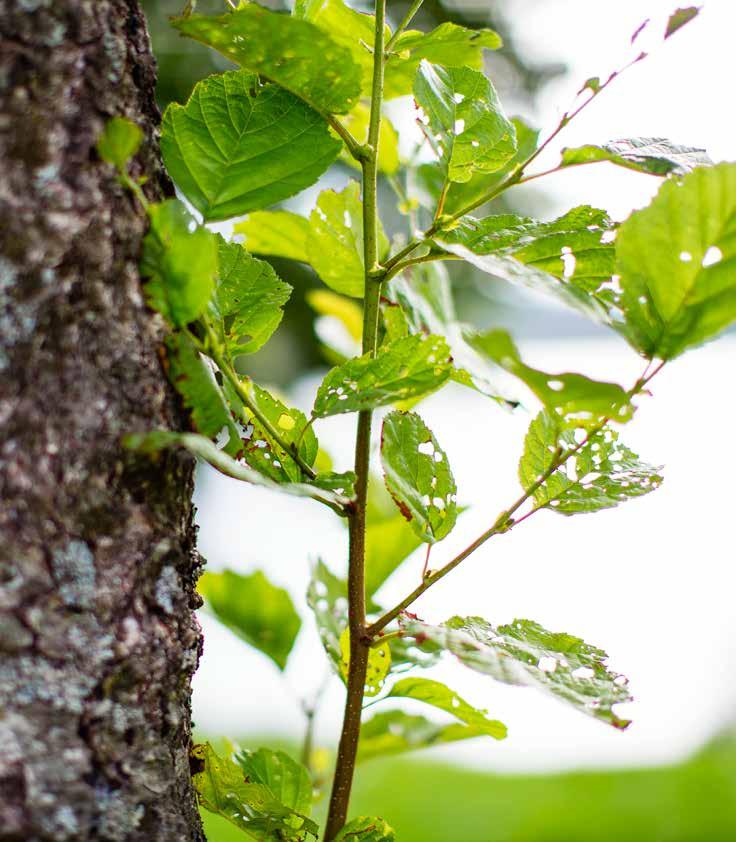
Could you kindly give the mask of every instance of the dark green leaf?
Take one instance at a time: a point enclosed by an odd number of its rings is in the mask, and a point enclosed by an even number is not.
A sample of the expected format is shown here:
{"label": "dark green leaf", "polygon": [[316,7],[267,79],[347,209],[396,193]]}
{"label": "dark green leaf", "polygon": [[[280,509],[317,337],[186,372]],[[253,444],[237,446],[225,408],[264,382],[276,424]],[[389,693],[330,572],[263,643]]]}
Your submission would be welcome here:
{"label": "dark green leaf", "polygon": [[423,60],[419,67],[414,87],[415,100],[426,116],[428,138],[440,160],[440,167],[448,182],[468,182],[475,172],[494,172],[500,169],[515,155],[517,148],[514,126],[504,115],[492,84],[483,73],[464,67],[440,67]]}
{"label": "dark green leaf", "polygon": [[338,43],[328,34],[310,22],[269,10],[250,2],[236,11],[219,16],[192,15],[175,19],[172,24],[182,33],[215,49],[242,67],[267,79],[294,93],[314,108],[324,112],[345,113],[355,105],[360,93],[361,72],[348,49]]}
{"label": "dark green leaf", "polygon": [[307,245],[310,229],[309,220],[296,214],[286,211],[263,211],[249,214],[245,219],[234,225],[234,234],[243,236],[244,240],[243,244],[250,252],[295,260],[308,263]]}
{"label": "dark green leaf", "polygon": [[102,160],[114,165],[119,171],[124,172],[128,162],[137,153],[143,138],[143,132],[136,124],[123,117],[114,117],[107,122],[103,131],[97,142],[97,150]]}
{"label": "dark green leaf", "polygon": [[516,620],[510,625],[495,627],[481,617],[456,617],[438,627],[413,620],[406,622],[405,633],[415,637],[420,646],[438,647],[453,654],[466,666],[506,684],[532,686],[556,696],[582,712],[622,730],[630,723],[618,717],[612,706],[631,700],[625,677],[609,670],[605,663],[607,656],[605,652],[587,644],[579,638],[563,633],[551,633],[535,622],[528,620]]}
{"label": "dark green leaf", "polygon": [[282,307],[289,298],[292,288],[278,277],[269,263],[251,256],[243,247],[219,238],[219,279],[214,298],[214,308],[219,319],[228,354],[232,357],[257,351],[267,342],[280,323],[283,315]]}
{"label": "dark green leaf", "polygon": [[301,626],[301,621],[287,591],[272,584],[260,570],[248,575],[242,575],[230,570],[219,573],[205,572],[199,580],[198,589],[207,601],[208,606],[219,620],[239,637],[268,656],[283,670]]}
{"label": "dark green leaf", "polygon": [[600,145],[590,145],[562,149],[561,168],[604,161],[637,171],[662,176],[673,174],[682,175],[692,171],[695,167],[712,165],[712,161],[703,149],[676,145],[663,138],[648,138],[643,137],[618,140]]}
{"label": "dark green leaf", "polygon": [[266,785],[282,805],[304,816],[311,815],[313,796],[313,786],[307,769],[284,752],[261,748],[256,751],[241,751],[234,758],[250,782]]}
{"label": "dark green leaf", "polygon": [[428,393],[437,389],[450,378],[451,362],[447,345],[443,338],[430,335],[417,335],[401,339],[382,347],[374,359],[368,354],[351,360],[331,370],[318,389],[313,412],[314,417],[322,417],[374,408]]}
{"label": "dark green leaf", "polygon": [[253,838],[260,840],[304,840],[307,834],[317,836],[318,828],[314,822],[282,804],[266,784],[247,782],[241,767],[229,758],[220,758],[208,743],[195,745],[191,755],[203,768],[193,774],[193,782],[201,805],[206,809],[225,818]]}
{"label": "dark green leaf", "polygon": [[395,834],[382,818],[360,816],[354,819],[344,826],[335,838],[333,842],[395,842]]}
{"label": "dark green leaf", "polygon": [[668,38],[698,15],[700,11],[700,7],[686,7],[678,9],[669,17],[664,38]]}
{"label": "dark green leaf", "polygon": [[185,405],[190,411],[192,423],[196,431],[209,438],[216,438],[221,431],[226,428],[230,438],[224,449],[230,456],[237,456],[242,449],[242,445],[239,432],[233,421],[229,408],[207,364],[189,339],[184,333],[178,331],[169,335],[166,339],[168,370],[168,377],[182,397]]}
{"label": "dark green leaf", "polygon": [[646,494],[658,488],[662,481],[657,469],[639,460],[637,455],[619,442],[617,432],[607,428],[587,435],[582,431],[563,429],[559,419],[543,411],[533,421],[526,436],[524,450],[519,466],[519,478],[524,489],[530,489],[535,482],[552,467],[559,454],[578,447],[578,441],[583,442],[575,454],[569,457],[533,494],[536,507],[547,507],[563,515],[592,512],[615,506],[630,499]]}
{"label": "dark green leaf", "polygon": [[504,331],[498,330],[483,334],[469,335],[471,344],[508,372],[523,381],[539,399],[549,411],[559,416],[559,423],[566,426],[589,427],[604,418],[612,418],[620,423],[629,420],[634,412],[629,397],[623,388],[616,384],[592,380],[580,374],[570,373],[550,374],[524,364],[509,334]]}
{"label": "dark green leaf", "polygon": [[149,280],[145,288],[148,304],[176,326],[183,326],[196,319],[205,312],[213,289],[218,268],[217,240],[215,235],[203,227],[195,227],[195,222],[182,203],[174,199],[168,199],[162,203],[152,205],[149,210],[151,226],[144,239],[140,273]]}
{"label": "dark green leaf", "polygon": [[621,227],[616,243],[617,270],[622,290],[621,302],[632,343],[646,356],[670,359],[712,338],[736,320],[736,274],[733,269],[736,252],[736,164],[727,163],[708,168],[698,168],[680,181],[672,179],[665,182],[650,205],[634,213]]}
{"label": "dark green leaf", "polygon": [[163,119],[161,150],[167,169],[178,186],[207,221],[223,220],[275,204],[313,184],[338,156],[342,145],[330,132],[324,118],[295,95],[275,85],[258,86],[257,76],[245,71],[234,71],[209,77],[198,83],[186,105],[171,104]]}
{"label": "dark green leaf", "polygon": [[431,544],[444,538],[454,527],[457,516],[456,494],[457,488],[446,455],[439,445],[435,437],[416,413],[391,412],[386,417],[383,424],[381,439],[381,455],[387,487],[402,514],[408,519],[415,532],[423,541]]}
{"label": "dark green leaf", "polygon": [[483,731],[478,728],[457,723],[447,724],[439,724],[419,715],[412,715],[399,710],[390,710],[375,715],[362,724],[358,751],[357,762],[360,763],[376,757],[403,753],[430,747],[436,745],[483,736]]}
{"label": "dark green leaf", "polygon": [[507,736],[507,727],[498,720],[491,720],[486,716],[487,711],[478,709],[472,706],[444,684],[440,682],[424,678],[411,677],[397,681],[385,698],[407,698],[422,702],[452,715],[462,722],[476,729],[482,734],[501,740]]}

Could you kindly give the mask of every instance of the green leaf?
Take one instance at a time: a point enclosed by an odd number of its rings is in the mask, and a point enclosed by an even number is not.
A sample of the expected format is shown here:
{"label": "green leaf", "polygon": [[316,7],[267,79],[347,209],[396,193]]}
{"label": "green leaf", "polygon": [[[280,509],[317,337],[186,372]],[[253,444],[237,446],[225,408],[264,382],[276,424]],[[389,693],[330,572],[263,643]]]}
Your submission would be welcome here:
{"label": "green leaf", "polygon": [[698,15],[700,11],[700,7],[686,7],[678,9],[669,17],[664,38],[668,38]]}
{"label": "green leaf", "polygon": [[185,106],[174,103],[167,108],[162,125],[161,151],[169,173],[190,202],[202,213],[205,221],[224,220],[271,205],[297,193],[314,183],[338,156],[343,143],[331,135],[324,118],[295,95],[275,85],[259,86],[257,76],[245,71],[233,71],[212,76],[198,83]]}
{"label": "green leaf", "polygon": [[395,842],[395,833],[382,818],[360,816],[352,820],[342,828],[333,842]]}
{"label": "green leaf", "polygon": [[313,411],[314,417],[322,417],[374,408],[428,393],[437,389],[447,381],[451,372],[451,363],[448,346],[442,337],[427,335],[417,335],[401,339],[381,347],[376,357],[367,354],[351,360],[329,372],[318,389]]}
{"label": "green leaf", "polygon": [[712,161],[703,149],[676,145],[663,138],[653,138],[639,137],[619,140],[600,145],[586,145],[579,147],[563,148],[560,167],[567,167],[604,161],[637,171],[654,175],[663,176],[672,174],[683,175],[691,171],[696,167],[712,165]]}
{"label": "green leaf", "polygon": [[233,358],[239,355],[254,353],[264,345],[279,325],[283,316],[282,306],[288,301],[292,287],[279,278],[269,263],[251,256],[243,247],[219,238],[219,279],[213,302],[228,354]]}
{"label": "green leaf", "polygon": [[421,61],[414,86],[415,100],[426,116],[427,136],[440,161],[440,168],[448,182],[468,182],[475,172],[494,172],[500,169],[515,155],[517,148],[514,125],[504,116],[492,82],[481,72],[463,67],[446,68]]}
{"label": "green leaf", "polygon": [[197,432],[209,438],[215,438],[223,429],[227,429],[230,437],[224,451],[233,457],[243,450],[239,432],[233,421],[229,408],[214,378],[213,373],[185,333],[177,331],[167,336],[165,341],[167,350],[168,375],[170,380],[182,397],[185,407],[190,410],[192,425]]}
{"label": "green leaf", "polygon": [[[326,190],[321,193],[310,216],[311,226],[307,243],[307,253],[310,263],[325,284],[342,294],[362,298],[364,293],[363,212],[360,196],[360,185],[352,180],[341,192]],[[385,254],[390,246],[379,222],[378,237],[379,256]]]}
{"label": "green leaf", "polygon": [[251,782],[266,785],[282,805],[306,817],[311,814],[313,799],[313,787],[308,770],[283,751],[274,751],[260,747],[257,751],[243,750],[234,757],[246,777]]}
{"label": "green leaf", "polygon": [[489,29],[469,29],[447,21],[428,33],[415,30],[408,30],[401,34],[394,46],[385,66],[385,98],[389,99],[408,94],[412,92],[417,70],[422,60],[447,67],[469,68],[482,71],[484,49],[499,49],[503,42],[497,33]]}
{"label": "green leaf", "polygon": [[124,172],[130,159],[137,153],[143,138],[143,132],[137,125],[126,118],[120,117],[114,117],[107,122],[104,129],[97,142],[97,151],[101,159],[113,165],[120,171]]}
{"label": "green leaf", "polygon": [[[369,697],[377,696],[382,689],[391,667],[391,650],[388,643],[380,643],[369,648],[364,694]],[[340,637],[340,656],[339,668],[342,679],[347,685],[350,662],[350,630],[346,627]]]}
{"label": "green leaf", "polygon": [[229,456],[218,448],[211,440],[197,434],[162,431],[154,431],[147,433],[132,433],[123,437],[123,445],[130,450],[153,456],[163,449],[181,447],[200,458],[225,475],[241,481],[300,497],[310,497],[341,511],[350,499],[329,489],[320,488],[318,484],[298,483],[279,483]]}
{"label": "green leaf", "polygon": [[387,487],[398,507],[422,541],[432,544],[444,538],[454,527],[457,517],[456,493],[457,489],[446,455],[439,445],[434,435],[416,413],[394,412],[388,414],[384,420],[381,438],[381,456]]}
{"label": "green leaf", "polygon": [[[399,155],[399,142],[398,135],[394,127],[387,117],[383,115],[379,129],[378,160],[379,171],[387,175],[395,175],[399,169],[400,164]],[[366,102],[360,102],[351,112],[342,119],[342,123],[351,133],[360,144],[367,144],[369,127],[370,107]],[[343,150],[342,160],[352,167],[359,168],[359,164],[347,151]]]}
{"label": "green leaf", "polygon": [[582,205],[551,222],[542,222],[511,214],[495,215],[480,220],[467,216],[450,230],[440,232],[434,239],[439,247],[466,260],[486,273],[554,297],[591,318],[606,323],[611,323],[612,276],[615,270],[614,226],[605,211]]}
{"label": "green leaf", "polygon": [[486,716],[487,712],[474,707],[445,685],[440,682],[424,678],[411,677],[399,681],[395,684],[385,698],[405,698],[417,700],[451,714],[462,722],[476,729],[481,733],[498,740],[504,739],[507,735],[507,727],[498,720],[491,720]]}
{"label": "green leaf", "polygon": [[564,515],[600,511],[657,489],[663,480],[657,469],[640,461],[636,454],[619,442],[617,432],[607,428],[587,435],[582,431],[562,429],[559,419],[546,412],[541,412],[531,424],[525,440],[524,451],[519,464],[519,478],[524,489],[530,489],[537,480],[550,469],[560,453],[578,448],[533,494],[536,507],[545,507]]}
{"label": "green leaf", "polygon": [[463,325],[457,318],[449,277],[446,269],[439,261],[414,266],[410,273],[405,273],[393,279],[385,292],[386,300],[383,304],[384,322],[387,318],[393,318],[401,324],[405,324],[410,334],[423,334],[428,333],[443,336],[448,343],[453,363],[452,379],[502,403],[515,405],[515,401],[501,395],[498,373],[466,340]]}
{"label": "green leaf", "polygon": [[235,11],[219,16],[194,15],[174,19],[171,24],[185,35],[215,49],[242,67],[290,91],[320,112],[346,113],[355,105],[360,93],[361,71],[348,49],[338,43],[327,33],[308,21],[271,11],[252,2]]}
{"label": "green leaf", "polygon": [[250,252],[295,260],[308,263],[307,245],[310,229],[309,220],[294,213],[286,211],[262,211],[251,213],[243,220],[234,225],[234,234],[243,236],[244,240],[243,244]]}
{"label": "green leaf", "polygon": [[253,838],[260,840],[304,840],[307,833],[317,837],[318,827],[314,822],[282,804],[266,784],[247,782],[241,767],[229,758],[219,757],[209,743],[196,745],[191,753],[195,766],[202,767],[193,773],[193,781],[201,806],[214,813],[222,816]]}
{"label": "green leaf", "polygon": [[198,589],[205,598],[209,607],[217,618],[239,637],[271,658],[282,671],[284,668],[301,626],[301,620],[287,591],[272,584],[260,570],[248,575],[241,575],[229,569],[219,573],[205,572],[199,580]]}
{"label": "green leaf", "polygon": [[436,723],[420,715],[412,715],[399,710],[390,710],[375,715],[362,724],[357,759],[358,764],[380,756],[398,754],[430,747],[436,745],[484,736],[483,732],[476,727],[464,725],[459,723],[445,724]]}
{"label": "green leaf", "polygon": [[314,614],[321,641],[331,663],[337,674],[341,675],[340,667],[342,657],[340,639],[347,626],[347,583],[342,579],[334,575],[322,560],[318,560],[313,570],[307,593],[307,602]]}
{"label": "green leaf", "polygon": [[627,392],[617,384],[592,380],[583,375],[575,373],[550,374],[524,364],[508,332],[497,330],[483,334],[469,335],[471,344],[508,372],[525,383],[550,412],[559,416],[559,423],[565,426],[588,427],[600,422],[604,418],[612,418],[621,424],[632,417],[633,411]]}
{"label": "green leaf", "polygon": [[143,241],[143,252],[140,269],[143,276],[150,279],[145,288],[148,304],[159,312],[175,326],[181,327],[196,319],[205,312],[213,289],[218,268],[217,237],[205,228],[195,227],[195,221],[180,201],[169,198],[162,203],[151,205],[149,212],[151,226]]}
{"label": "green leaf", "polygon": [[584,713],[620,729],[625,729],[629,723],[614,712],[613,705],[631,701],[626,678],[608,669],[606,653],[569,634],[549,632],[534,621],[516,619],[509,625],[495,627],[482,618],[455,616],[439,627],[412,620],[405,623],[405,632],[416,639],[419,646],[438,647],[453,654],[466,666],[506,684],[531,686],[551,694]]}
{"label": "green leaf", "polygon": [[710,168],[698,168],[681,180],[666,180],[649,206],[632,214],[621,227],[616,242],[616,267],[622,290],[621,303],[632,344],[646,356],[670,359],[714,337],[736,320],[736,274],[732,269],[736,255],[736,164],[720,164]]}

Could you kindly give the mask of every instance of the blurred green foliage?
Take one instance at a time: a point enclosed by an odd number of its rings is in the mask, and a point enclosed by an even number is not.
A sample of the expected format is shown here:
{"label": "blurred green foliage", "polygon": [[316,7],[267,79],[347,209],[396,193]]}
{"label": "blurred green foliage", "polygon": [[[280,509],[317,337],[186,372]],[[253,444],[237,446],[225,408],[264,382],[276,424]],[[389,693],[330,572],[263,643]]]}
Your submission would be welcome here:
{"label": "blurred green foliage", "polygon": [[[469,770],[417,758],[410,760],[373,761],[360,768],[353,791],[352,814],[383,815],[395,829],[398,842],[732,842],[736,837],[736,738],[717,740],[691,759],[679,765],[632,770],[513,775]],[[241,842],[245,837],[225,821],[204,812],[205,825],[209,842]]]}

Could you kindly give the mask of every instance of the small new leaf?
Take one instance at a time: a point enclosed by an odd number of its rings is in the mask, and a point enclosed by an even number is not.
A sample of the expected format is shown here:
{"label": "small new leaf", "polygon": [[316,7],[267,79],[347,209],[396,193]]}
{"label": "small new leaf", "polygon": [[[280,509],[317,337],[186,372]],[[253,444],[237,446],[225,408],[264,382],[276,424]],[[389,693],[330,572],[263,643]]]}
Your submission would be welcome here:
{"label": "small new leaf", "polygon": [[[533,494],[536,507],[545,507],[564,515],[593,512],[612,507],[628,500],[651,492],[661,485],[662,479],[658,469],[640,461],[637,455],[620,442],[617,433],[609,428],[588,434],[564,428],[559,419],[547,412],[541,412],[530,425],[519,466],[519,479],[524,489],[528,490],[551,468],[561,453],[577,450],[553,472]],[[581,446],[576,439],[576,434],[583,436]]]}
{"label": "small new leaf", "polygon": [[198,585],[199,592],[204,596],[211,611],[222,623],[239,637],[271,658],[282,671],[286,663],[301,626],[301,620],[287,591],[272,584],[260,570],[248,575],[242,575],[231,570],[226,570],[220,573],[205,572],[199,580]]}
{"label": "small new leaf", "polygon": [[698,15],[701,9],[700,7],[687,7],[678,9],[669,17],[665,32],[665,39],[670,38],[673,34],[692,20]]}
{"label": "small new leaf", "polygon": [[313,410],[314,417],[325,417],[343,413],[371,409],[426,394],[437,389],[447,381],[453,368],[446,341],[441,337],[429,335],[417,335],[401,339],[381,347],[375,358],[369,354],[353,359],[331,370],[318,389]]}
{"label": "small new leaf", "polygon": [[395,842],[395,833],[382,818],[361,816],[352,820],[342,828],[333,842]]}
{"label": "small new leaf", "polygon": [[337,157],[343,144],[330,133],[324,118],[295,95],[275,85],[260,86],[256,76],[246,71],[233,71],[210,77],[198,83],[185,106],[173,104],[167,108],[162,125],[161,151],[169,173],[190,202],[202,213],[205,221],[224,220],[271,205],[297,193],[315,182]]}
{"label": "small new leaf", "polygon": [[384,420],[381,437],[381,455],[386,485],[398,507],[422,541],[432,544],[444,538],[453,528],[457,519],[456,484],[445,453],[440,447],[434,435],[416,413],[404,413],[395,411],[388,414]]}
{"label": "small new leaf", "polygon": [[112,164],[121,172],[125,172],[128,163],[138,151],[143,138],[143,132],[137,125],[126,118],[120,117],[115,117],[107,122],[103,131],[97,142],[97,151],[101,158],[108,163]]}

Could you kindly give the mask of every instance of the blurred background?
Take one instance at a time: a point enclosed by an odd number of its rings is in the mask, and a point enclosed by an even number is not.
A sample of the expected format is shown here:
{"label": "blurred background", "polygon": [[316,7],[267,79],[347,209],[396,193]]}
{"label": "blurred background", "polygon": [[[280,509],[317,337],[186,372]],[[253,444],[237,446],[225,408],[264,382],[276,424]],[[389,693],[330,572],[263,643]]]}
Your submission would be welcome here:
{"label": "blurred background", "polygon": [[[644,400],[624,438],[645,460],[664,466],[665,485],[654,494],[599,514],[566,519],[544,512],[509,537],[489,543],[416,605],[424,619],[438,622],[455,613],[481,615],[498,624],[520,616],[578,635],[608,651],[612,666],[629,676],[635,699],[626,712],[635,722],[623,735],[530,690],[505,687],[444,662],[430,673],[509,725],[509,739],[499,743],[481,739],[366,764],[359,771],[353,812],[385,815],[401,842],[502,842],[596,842],[600,840],[736,840],[736,636],[733,505],[736,338],[730,336],[674,362],[651,384],[656,400]],[[705,147],[713,160],[736,160],[736,126],[731,93],[736,2],[708,1],[699,17],[664,45],[660,35],[675,0],[620,0],[616,4],[582,0],[426,1],[412,27],[427,29],[445,21],[493,27],[504,36],[504,50],[486,54],[487,68],[508,113],[549,134],[587,77],[606,76],[653,40],[652,55],[622,76],[568,128],[537,163],[540,171],[557,163],[560,148],[633,136],[660,136],[685,145]],[[308,502],[247,488],[200,466],[196,491],[200,548],[211,570],[265,571],[272,581],[288,590],[304,617],[303,631],[283,676],[268,658],[247,647],[202,611],[206,650],[195,679],[194,716],[199,736],[237,738],[242,745],[298,748],[306,727],[300,699],[311,699],[324,680],[327,665],[304,597],[311,565],[319,556],[338,574],[346,567],[346,534],[332,514]],[[432,567],[452,557],[517,496],[516,464],[533,407],[509,414],[475,393],[450,387],[422,402],[422,415],[448,454],[466,511],[452,534],[433,551]],[[481,328],[502,327],[511,331],[529,362],[551,371],[573,370],[631,385],[642,363],[621,340],[590,322],[463,266],[450,265],[460,318]],[[305,265],[274,260],[278,273],[295,287],[283,324],[263,351],[242,360],[242,371],[280,390],[305,410],[328,367],[304,293],[321,284]],[[514,190],[506,200],[514,210],[547,219],[581,203],[604,207],[618,220],[650,202],[659,180],[603,164],[560,173]],[[181,11],[182,0],[144,3],[159,64],[159,102],[185,101],[196,80],[229,66],[218,55],[175,35],[166,18]],[[334,678],[325,691],[316,721],[316,736],[327,764],[339,732],[344,689]],[[317,432],[339,471],[350,467],[352,424],[350,415],[322,421]],[[379,592],[384,602],[393,602],[418,583],[422,551],[406,562]],[[319,185],[286,206],[305,212],[324,186],[343,186],[352,172],[335,167]],[[381,193],[387,229],[405,226],[390,192]],[[239,838],[237,830],[206,816],[212,842]],[[629,36],[648,17],[653,22],[633,48]],[[396,23],[407,4],[389,1],[389,17]],[[199,0],[197,11],[220,11],[223,3]],[[411,135],[412,126],[398,123],[401,134]]]}

